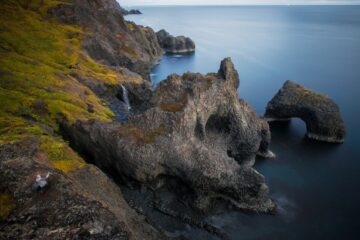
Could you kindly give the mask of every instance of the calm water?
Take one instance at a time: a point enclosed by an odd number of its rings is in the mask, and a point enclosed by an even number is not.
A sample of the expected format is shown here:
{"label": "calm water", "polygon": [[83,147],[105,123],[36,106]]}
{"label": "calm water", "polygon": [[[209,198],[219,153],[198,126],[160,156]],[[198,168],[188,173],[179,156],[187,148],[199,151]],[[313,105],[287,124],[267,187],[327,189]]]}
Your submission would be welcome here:
{"label": "calm water", "polygon": [[139,24],[151,26],[156,30],[164,28],[174,35],[185,35],[190,37],[196,42],[197,50],[195,54],[186,56],[165,56],[160,64],[154,68],[152,77],[155,85],[171,73],[183,73],[187,71],[206,73],[217,71],[221,59],[231,56],[238,70],[241,80],[239,94],[253,106],[259,115],[263,114],[267,103],[288,78],[315,90],[326,93],[339,104],[348,130],[348,135],[344,144],[334,145],[314,142],[304,139],[305,127],[301,121],[295,120],[288,125],[272,125],[273,138],[271,148],[277,155],[276,160],[257,161],[256,167],[266,178],[273,199],[279,204],[279,214],[275,216],[248,215],[236,212],[212,217],[210,221],[223,229],[229,234],[231,239],[360,239],[360,129],[357,125],[360,121],[360,6],[247,6],[245,7],[144,7],[139,9],[145,14],[127,17]]}

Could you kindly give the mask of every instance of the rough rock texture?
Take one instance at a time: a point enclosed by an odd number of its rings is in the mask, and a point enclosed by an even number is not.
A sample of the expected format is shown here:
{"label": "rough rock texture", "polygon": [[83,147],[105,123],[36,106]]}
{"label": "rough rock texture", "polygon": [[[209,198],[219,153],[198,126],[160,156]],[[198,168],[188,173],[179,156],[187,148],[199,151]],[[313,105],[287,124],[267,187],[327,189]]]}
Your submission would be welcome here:
{"label": "rough rock texture", "polygon": [[294,117],[302,119],[306,123],[307,133],[307,137],[317,140],[322,141],[338,143],[343,143],[345,136],[345,126],[341,116],[339,108],[336,103],[324,94],[317,93],[290,81],[286,81],[283,86],[268,104],[266,110],[265,117],[271,120],[287,120]]}
{"label": "rough rock texture", "polygon": [[261,212],[268,212],[274,210],[274,205],[268,197],[268,189],[264,181],[264,177],[251,167],[257,154],[265,155],[269,152],[268,148],[270,137],[268,125],[264,120],[257,118],[255,113],[245,101],[239,99],[237,92],[239,81],[237,73],[230,59],[225,59],[218,74],[212,73],[206,75],[187,73],[182,76],[174,75],[169,76],[167,80],[161,82],[152,96],[150,101],[154,107],[150,108],[140,115],[133,116],[125,123],[105,123],[97,121],[78,122],[71,126],[63,126],[69,136],[74,147],[90,157],[100,167],[104,169],[115,169],[119,177],[130,178],[142,183],[149,183],[156,182],[164,178],[178,178],[195,192],[198,198],[194,204],[197,208],[206,209],[210,206],[213,200],[222,199],[228,201],[240,209]]}
{"label": "rough rock texture", "polygon": [[190,38],[182,36],[179,36],[175,37],[171,35],[166,31],[165,30],[161,30],[156,33],[160,46],[168,53],[185,53],[194,52],[195,50],[195,43]]}
{"label": "rough rock texture", "polygon": [[150,68],[162,56],[163,52],[157,40],[156,34],[151,28],[139,26],[133,23],[125,21],[122,13],[122,9],[115,0],[97,0],[93,1],[73,0],[69,3],[63,3],[52,9],[49,12],[65,23],[78,25],[89,31],[89,35],[85,38],[82,44],[92,58],[111,66],[122,66],[140,74],[147,79],[149,74]]}
{"label": "rough rock texture", "polygon": [[[0,219],[0,239],[164,239],[163,235],[146,223],[144,219],[128,206],[124,199],[120,190],[112,181],[97,168],[91,165],[87,165],[83,168],[67,174],[57,170],[47,161],[39,146],[40,142],[37,137],[31,137],[15,144],[0,145],[0,197],[8,195],[13,208],[9,217],[4,220]],[[32,188],[37,174],[43,174],[50,173],[48,186],[44,189],[39,191]]]}

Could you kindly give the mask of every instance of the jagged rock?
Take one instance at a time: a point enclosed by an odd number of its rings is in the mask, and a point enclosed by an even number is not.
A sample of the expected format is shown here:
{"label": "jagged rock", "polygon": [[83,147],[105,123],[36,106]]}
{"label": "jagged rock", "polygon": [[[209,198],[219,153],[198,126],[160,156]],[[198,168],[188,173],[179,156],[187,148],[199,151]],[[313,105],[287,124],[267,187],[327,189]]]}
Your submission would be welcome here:
{"label": "jagged rock", "polygon": [[269,152],[270,131],[267,124],[264,120],[257,118],[255,113],[245,101],[239,100],[235,86],[240,81],[231,61],[229,58],[223,62],[219,74],[211,73],[206,75],[187,73],[181,76],[172,75],[158,85],[150,100],[152,107],[141,114],[131,117],[126,123],[105,123],[98,121],[77,122],[71,126],[62,126],[69,136],[73,146],[91,158],[100,168],[116,170],[119,176],[132,179],[145,184],[151,183],[165,177],[172,177],[180,179],[196,193],[198,199],[195,206],[206,210],[214,199],[225,199],[240,209],[251,210],[259,212],[268,212],[274,210],[274,205],[268,196],[268,189],[264,181],[264,177],[251,167],[257,154],[264,155]]}
{"label": "jagged rock", "polygon": [[[5,220],[0,218],[1,224],[0,239],[165,239],[164,235],[153,228],[126,203],[118,186],[111,181],[108,177],[97,168],[91,165],[87,165],[80,169],[66,174],[54,168],[46,158],[41,149],[39,137],[30,137],[13,144],[5,144],[0,146],[0,196],[3,197],[5,192],[11,197],[13,209]],[[37,174],[51,172],[51,177],[47,179],[50,184],[41,191],[33,190],[32,185]]]}
{"label": "jagged rock", "polygon": [[265,117],[271,120],[288,120],[291,118],[300,118],[306,123],[307,133],[307,137],[315,140],[338,143],[343,143],[345,136],[345,126],[341,116],[339,108],[336,103],[327,96],[323,94],[317,93],[291,81],[286,81],[283,86],[268,104],[266,110]]}
{"label": "jagged rock", "polygon": [[175,37],[171,35],[166,31],[165,30],[161,30],[156,33],[160,46],[168,53],[185,53],[194,52],[195,50],[195,44],[190,38],[182,36],[179,36]]}
{"label": "jagged rock", "polygon": [[140,74],[145,78],[149,78],[150,67],[159,60],[163,53],[162,49],[159,45],[155,32],[150,28],[146,27],[138,26],[134,23],[125,21],[123,17],[123,10],[115,0],[102,0],[92,1],[72,0],[71,2],[61,3],[54,8],[50,9],[49,13],[55,16],[63,22],[70,24],[78,25],[88,30],[91,34],[86,35],[82,43],[83,47],[89,54],[94,59],[111,66],[122,66]]}

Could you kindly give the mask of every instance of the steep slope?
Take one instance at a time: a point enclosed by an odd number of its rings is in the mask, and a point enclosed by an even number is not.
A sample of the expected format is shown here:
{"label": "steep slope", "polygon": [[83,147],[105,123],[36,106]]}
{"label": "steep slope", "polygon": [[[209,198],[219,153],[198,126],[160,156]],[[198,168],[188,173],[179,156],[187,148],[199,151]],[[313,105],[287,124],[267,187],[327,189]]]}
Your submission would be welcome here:
{"label": "steep slope", "polygon": [[82,44],[84,49],[88,52],[91,57],[104,63],[111,66],[122,66],[140,74],[145,78],[148,78],[150,68],[161,56],[163,52],[157,40],[156,34],[151,28],[139,26],[131,22],[125,21],[122,15],[120,5],[114,0],[95,0],[91,1],[73,0],[71,4],[61,3],[49,12],[65,23],[78,25],[90,32],[90,34],[86,35]]}
{"label": "steep slope", "polygon": [[[155,239],[161,238],[157,231],[148,225],[127,205],[118,189],[100,170],[85,163],[83,159],[69,147],[59,134],[58,121],[73,122],[79,120],[97,119],[107,122],[113,120],[114,114],[102,100],[85,83],[91,83],[109,90],[124,83],[143,84],[143,79],[135,74],[130,74],[120,69],[110,68],[94,61],[81,46],[92,33],[88,30],[78,26],[61,23],[48,14],[49,9],[63,5],[73,6],[73,1],[37,0],[6,0],[1,2],[0,9],[0,166],[0,238],[10,239],[47,238],[57,239],[60,237],[76,235],[88,239],[110,238]],[[37,174],[44,175],[50,172],[49,187],[39,192],[31,187]]]}

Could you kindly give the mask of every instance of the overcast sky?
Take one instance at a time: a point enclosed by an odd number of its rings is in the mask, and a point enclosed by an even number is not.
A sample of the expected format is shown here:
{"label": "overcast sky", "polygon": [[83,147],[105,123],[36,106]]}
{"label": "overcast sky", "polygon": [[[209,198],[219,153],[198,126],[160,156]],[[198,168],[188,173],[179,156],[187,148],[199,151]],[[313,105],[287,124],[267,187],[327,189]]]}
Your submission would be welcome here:
{"label": "overcast sky", "polygon": [[324,4],[328,3],[335,4],[349,4],[353,3],[356,4],[360,4],[360,0],[118,0],[119,3],[124,6],[145,5],[229,5],[252,4],[307,4],[305,3],[312,4]]}

